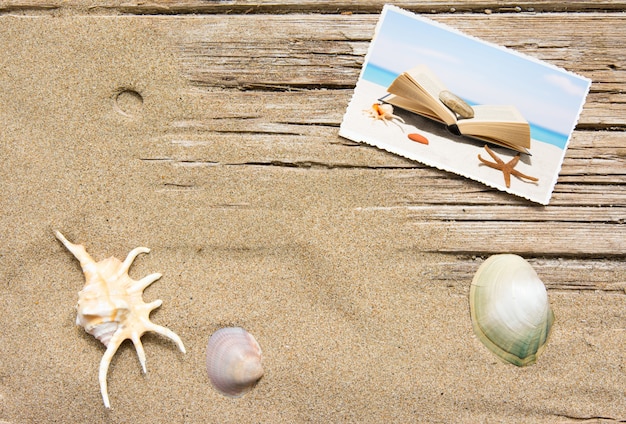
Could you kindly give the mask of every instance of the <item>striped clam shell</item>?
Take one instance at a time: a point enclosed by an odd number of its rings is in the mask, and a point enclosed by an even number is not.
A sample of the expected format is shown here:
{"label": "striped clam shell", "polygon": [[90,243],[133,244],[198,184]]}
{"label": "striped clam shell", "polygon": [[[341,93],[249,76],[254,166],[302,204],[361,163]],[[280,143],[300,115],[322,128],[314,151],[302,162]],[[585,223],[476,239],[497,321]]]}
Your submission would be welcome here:
{"label": "striped clam shell", "polygon": [[217,391],[226,396],[233,397],[240,397],[253,388],[263,375],[264,371],[261,364],[262,352],[258,343],[252,335],[242,328],[238,327],[225,327],[212,334],[207,345],[206,360],[207,370],[210,381]]}

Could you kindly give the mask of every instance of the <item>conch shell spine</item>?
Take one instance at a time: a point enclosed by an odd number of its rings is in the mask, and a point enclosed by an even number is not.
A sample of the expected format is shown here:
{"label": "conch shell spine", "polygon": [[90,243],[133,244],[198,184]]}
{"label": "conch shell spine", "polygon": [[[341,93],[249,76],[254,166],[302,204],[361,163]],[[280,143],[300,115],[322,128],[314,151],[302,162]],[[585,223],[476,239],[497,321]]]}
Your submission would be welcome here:
{"label": "conch shell spine", "polygon": [[149,318],[151,311],[161,306],[162,300],[144,303],[142,298],[143,290],[161,277],[160,273],[151,274],[138,281],[132,280],[128,275],[128,270],[137,256],[142,253],[149,253],[150,249],[142,246],[131,250],[123,263],[112,257],[96,263],[83,246],[71,243],[58,230],[54,234],[79,261],[87,282],[79,294],[76,323],[84,328],[86,332],[100,340],[107,348],[101,360],[99,370],[99,383],[105,408],[110,408],[107,386],[107,372],[112,358],[121,344],[126,339],[131,339],[135,347],[143,373],[146,373],[146,357],[140,338],[146,332],[151,331],[162,335],[174,341],[182,352],[186,352],[180,337],[167,328],[152,323]]}

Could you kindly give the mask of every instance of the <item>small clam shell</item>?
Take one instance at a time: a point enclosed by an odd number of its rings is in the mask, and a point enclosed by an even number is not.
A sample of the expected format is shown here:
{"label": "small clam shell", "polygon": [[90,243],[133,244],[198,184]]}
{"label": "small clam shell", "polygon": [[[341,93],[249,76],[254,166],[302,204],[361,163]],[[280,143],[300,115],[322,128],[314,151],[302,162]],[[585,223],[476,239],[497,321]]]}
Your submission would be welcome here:
{"label": "small clam shell", "polygon": [[439,93],[439,100],[452,111],[459,115],[460,118],[466,119],[474,117],[474,111],[472,107],[462,99],[453,93],[446,90],[444,90]]}
{"label": "small clam shell", "polygon": [[550,308],[546,288],[530,264],[519,256],[511,254],[492,255],[481,265],[474,276],[470,290],[470,311],[475,334],[492,352],[502,359],[515,365],[522,366],[534,363],[543,351],[555,316]]}
{"label": "small clam shell", "polygon": [[208,376],[214,387],[224,395],[232,397],[240,397],[255,386],[264,373],[261,363],[261,349],[258,343],[252,335],[240,327],[227,327],[214,332],[208,341],[206,360]]}

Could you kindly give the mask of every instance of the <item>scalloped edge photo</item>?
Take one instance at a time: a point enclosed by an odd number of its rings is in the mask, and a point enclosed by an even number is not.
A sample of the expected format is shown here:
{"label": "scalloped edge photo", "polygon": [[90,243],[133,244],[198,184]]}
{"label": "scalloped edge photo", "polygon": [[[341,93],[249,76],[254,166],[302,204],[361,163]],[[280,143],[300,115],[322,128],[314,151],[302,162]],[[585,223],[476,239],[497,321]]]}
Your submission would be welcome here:
{"label": "scalloped edge photo", "polygon": [[[569,143],[591,85],[591,80],[537,59],[465,34],[448,26],[391,5],[385,5],[381,14],[352,98],[340,126],[339,135],[353,141],[366,143],[412,160],[475,180],[492,187],[545,205],[549,203]],[[459,134],[457,125],[447,125],[436,117],[416,113],[388,102],[388,89],[397,77],[419,66],[427,67],[460,102],[470,108],[480,105],[508,105],[519,111],[530,129],[530,148],[523,153],[487,141],[483,138]],[[494,128],[500,128],[498,123],[489,123]]]}

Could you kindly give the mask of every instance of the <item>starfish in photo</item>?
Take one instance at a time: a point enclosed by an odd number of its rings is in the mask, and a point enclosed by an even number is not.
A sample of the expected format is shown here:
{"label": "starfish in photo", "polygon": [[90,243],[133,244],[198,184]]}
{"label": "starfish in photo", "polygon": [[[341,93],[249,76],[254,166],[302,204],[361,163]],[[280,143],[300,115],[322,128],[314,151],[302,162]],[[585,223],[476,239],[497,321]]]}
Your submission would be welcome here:
{"label": "starfish in photo", "polygon": [[520,159],[520,152],[508,162],[506,163],[501,159],[486,145],[484,147],[487,152],[496,162],[491,162],[484,159],[479,154],[478,159],[484,164],[492,168],[502,171],[504,178],[506,187],[510,189],[510,180],[511,174],[521,179],[526,179],[530,181],[537,182],[538,178],[526,175],[514,169]]}

